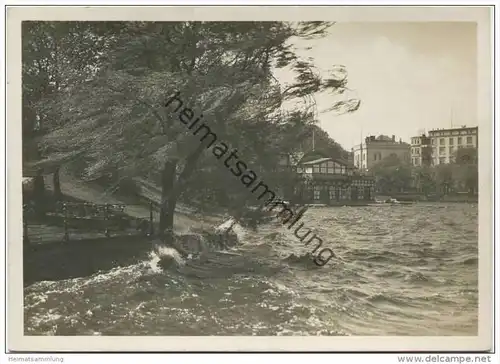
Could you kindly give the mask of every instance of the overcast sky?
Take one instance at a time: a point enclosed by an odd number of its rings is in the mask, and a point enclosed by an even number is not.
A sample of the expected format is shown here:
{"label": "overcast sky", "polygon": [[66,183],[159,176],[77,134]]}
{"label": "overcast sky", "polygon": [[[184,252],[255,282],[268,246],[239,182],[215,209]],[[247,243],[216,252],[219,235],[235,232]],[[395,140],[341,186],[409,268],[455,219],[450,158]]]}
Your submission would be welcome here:
{"label": "overcast sky", "polygon": [[[449,128],[453,118],[453,126],[477,126],[477,106],[476,27],[475,23],[437,23],[424,22],[420,23],[338,23],[333,26],[328,36],[319,40],[296,42],[297,47],[313,47],[307,51],[300,51],[301,55],[312,57],[319,68],[326,71],[337,63],[345,65],[349,74],[349,87],[357,92],[353,94],[362,100],[360,109],[353,114],[337,116],[331,113],[319,114],[320,125],[334,139],[348,150],[360,141],[361,136],[384,134],[393,135],[406,141],[423,129]],[[319,111],[328,108],[333,102],[332,96],[325,94],[316,97]],[[277,77],[285,81],[290,80],[290,73],[280,72]]]}

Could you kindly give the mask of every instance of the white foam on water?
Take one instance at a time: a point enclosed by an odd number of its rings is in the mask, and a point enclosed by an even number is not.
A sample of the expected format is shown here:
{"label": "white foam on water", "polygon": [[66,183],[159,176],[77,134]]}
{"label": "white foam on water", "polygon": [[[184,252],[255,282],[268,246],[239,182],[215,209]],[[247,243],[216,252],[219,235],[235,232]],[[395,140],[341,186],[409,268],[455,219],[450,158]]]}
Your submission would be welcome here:
{"label": "white foam on water", "polygon": [[243,242],[246,236],[247,232],[237,221],[234,217],[231,217],[217,227],[215,228],[215,232],[222,233],[228,230],[233,231],[236,235],[238,239],[239,242]]}
{"label": "white foam on water", "polygon": [[147,266],[151,271],[155,273],[160,273],[164,271],[158,264],[164,257],[168,256],[173,257],[178,265],[185,265],[185,260],[181,256],[178,251],[172,248],[163,246],[158,246],[155,251],[151,251],[149,254],[149,261],[145,262]]}
{"label": "white foam on water", "polygon": [[216,232],[224,232],[231,228],[231,227],[235,228],[234,227],[237,223],[234,217],[231,217],[217,227],[215,228]]}
{"label": "white foam on water", "polygon": [[239,242],[245,241],[244,240],[247,234],[247,232],[240,224],[236,223],[237,224],[233,225],[233,230],[237,237]]}

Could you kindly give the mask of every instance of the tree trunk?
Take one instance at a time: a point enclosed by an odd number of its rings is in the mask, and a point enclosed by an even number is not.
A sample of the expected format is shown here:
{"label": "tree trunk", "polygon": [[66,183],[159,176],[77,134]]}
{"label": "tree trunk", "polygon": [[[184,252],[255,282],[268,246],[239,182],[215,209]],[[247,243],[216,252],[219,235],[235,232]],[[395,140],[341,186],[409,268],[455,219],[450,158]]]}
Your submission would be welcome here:
{"label": "tree trunk", "polygon": [[53,176],[54,194],[54,198],[57,202],[57,200],[61,200],[62,196],[61,188],[60,183],[60,176],[59,172],[60,172],[59,168],[58,168],[54,171]]}
{"label": "tree trunk", "polygon": [[186,186],[188,180],[194,170],[197,161],[202,154],[205,147],[201,142],[197,149],[192,154],[187,157],[185,166],[178,179],[175,179],[175,172],[177,164],[177,161],[166,161],[162,177],[162,202],[160,220],[160,234],[162,235],[164,243],[168,246],[173,246],[173,226],[175,209],[178,198]]}
{"label": "tree trunk", "polygon": [[34,203],[35,201],[34,207],[36,214],[42,217],[45,215],[45,191],[44,176],[40,170],[37,175],[34,179],[33,193],[34,199]]}
{"label": "tree trunk", "polygon": [[[173,216],[169,220],[169,215],[173,215],[169,196],[172,190],[174,185],[176,168],[177,164],[177,160],[170,160],[165,162],[163,170],[161,175],[162,193],[162,201],[160,211],[159,234],[163,237],[165,230],[173,230]],[[175,205],[174,208],[175,211]]]}

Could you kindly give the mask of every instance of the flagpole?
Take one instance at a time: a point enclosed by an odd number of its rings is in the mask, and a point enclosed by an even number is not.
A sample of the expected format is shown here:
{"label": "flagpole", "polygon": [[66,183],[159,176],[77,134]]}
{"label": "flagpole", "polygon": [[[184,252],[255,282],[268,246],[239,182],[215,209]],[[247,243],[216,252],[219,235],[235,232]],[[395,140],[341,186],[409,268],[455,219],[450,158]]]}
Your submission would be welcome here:
{"label": "flagpole", "polygon": [[312,140],[312,151],[315,151],[315,129],[313,129]]}

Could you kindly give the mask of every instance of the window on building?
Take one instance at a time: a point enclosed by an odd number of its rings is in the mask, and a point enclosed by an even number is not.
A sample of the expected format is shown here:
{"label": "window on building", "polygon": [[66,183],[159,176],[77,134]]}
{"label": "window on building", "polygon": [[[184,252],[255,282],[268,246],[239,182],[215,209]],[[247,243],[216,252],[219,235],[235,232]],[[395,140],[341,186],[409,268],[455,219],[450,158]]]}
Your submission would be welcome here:
{"label": "window on building", "polygon": [[313,192],[314,198],[313,196],[314,200],[320,200],[320,190],[315,189]]}
{"label": "window on building", "polygon": [[334,172],[334,163],[330,161],[327,164],[327,173],[329,174],[333,174]]}
{"label": "window on building", "polygon": [[472,136],[468,136],[467,139],[467,144],[472,144]]}
{"label": "window on building", "polygon": [[420,148],[417,148],[416,150],[416,154],[419,155],[420,155]]}
{"label": "window on building", "polygon": [[457,144],[460,145],[462,144],[462,137],[457,137]]}
{"label": "window on building", "polygon": [[439,164],[445,164],[446,162],[446,158],[444,157],[440,157],[439,160]]}
{"label": "window on building", "polygon": [[320,166],[320,173],[325,173],[326,175],[327,171],[327,168],[326,163],[322,163]]}
{"label": "window on building", "polygon": [[320,168],[319,165],[314,165],[313,168],[313,173],[318,173],[320,172]]}
{"label": "window on building", "polygon": [[329,199],[332,201],[336,200],[336,195],[334,187],[329,187]]}
{"label": "window on building", "polygon": [[454,138],[449,138],[449,144],[452,145],[454,144]]}
{"label": "window on building", "polygon": [[445,139],[444,138],[440,138],[440,143],[438,144],[443,145],[445,144]]}
{"label": "window on building", "polygon": [[444,154],[445,152],[445,147],[439,147],[439,154]]}
{"label": "window on building", "polygon": [[435,139],[431,139],[431,144],[435,144]]}
{"label": "window on building", "polygon": [[454,148],[453,147],[449,147],[449,154],[452,155],[454,151]]}

